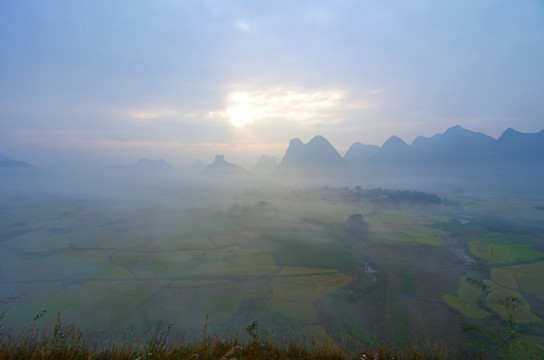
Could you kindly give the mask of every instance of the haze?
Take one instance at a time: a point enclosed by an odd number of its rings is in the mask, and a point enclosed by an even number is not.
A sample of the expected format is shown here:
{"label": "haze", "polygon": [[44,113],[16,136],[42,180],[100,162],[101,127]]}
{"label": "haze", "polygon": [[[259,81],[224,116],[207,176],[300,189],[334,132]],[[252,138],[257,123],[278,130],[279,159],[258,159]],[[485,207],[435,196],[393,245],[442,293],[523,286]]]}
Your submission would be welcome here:
{"label": "haze", "polygon": [[111,164],[132,163],[143,157],[166,160],[175,167],[191,165],[197,159],[210,164],[216,154],[225,154],[229,160],[247,167],[255,163],[260,155],[267,154],[280,159],[289,139],[299,136],[305,143],[318,133],[324,136],[343,154],[353,142],[380,145],[393,134],[409,143],[418,135],[431,136],[457,124],[497,137],[509,126],[524,133],[542,130],[544,106],[540,98],[544,90],[544,6],[541,1],[420,1],[407,3],[364,1],[243,2],[158,0],[133,2],[89,1],[0,1],[0,139],[2,153],[47,169],[60,162],[78,170],[99,169]]}
{"label": "haze", "polygon": [[64,323],[111,343],[139,341],[141,333],[169,323],[172,336],[201,334],[201,330],[269,341],[311,339],[351,351],[359,347],[418,350],[436,357],[544,358],[544,70],[544,3],[540,1],[268,1],[0,1],[0,341],[13,339],[47,329],[58,335],[57,313]]}

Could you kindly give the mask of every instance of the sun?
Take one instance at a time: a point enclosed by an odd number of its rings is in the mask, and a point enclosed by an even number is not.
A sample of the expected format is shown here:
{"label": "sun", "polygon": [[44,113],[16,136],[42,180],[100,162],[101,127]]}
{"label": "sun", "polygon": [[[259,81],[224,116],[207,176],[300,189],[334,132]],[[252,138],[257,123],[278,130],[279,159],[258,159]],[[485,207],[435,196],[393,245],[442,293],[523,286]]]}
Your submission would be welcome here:
{"label": "sun", "polygon": [[255,119],[262,117],[262,112],[249,105],[239,105],[235,106],[227,108],[227,114],[232,124],[237,127],[240,127],[254,122]]}
{"label": "sun", "polygon": [[230,100],[230,106],[227,108],[226,113],[231,122],[232,126],[240,127],[252,123],[256,120],[264,117],[264,111],[258,107],[254,106],[255,100],[248,93],[244,92],[239,92],[231,95]]}

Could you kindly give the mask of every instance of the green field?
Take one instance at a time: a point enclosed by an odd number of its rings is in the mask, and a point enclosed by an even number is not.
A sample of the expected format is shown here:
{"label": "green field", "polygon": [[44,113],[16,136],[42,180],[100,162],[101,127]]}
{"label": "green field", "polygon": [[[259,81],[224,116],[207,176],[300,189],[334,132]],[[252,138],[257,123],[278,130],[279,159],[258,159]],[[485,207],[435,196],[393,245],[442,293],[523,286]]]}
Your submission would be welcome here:
{"label": "green field", "polygon": [[[371,202],[324,196],[320,189],[301,191],[242,191],[231,196],[209,190],[126,203],[113,198],[52,199],[9,206],[5,201],[0,219],[0,297],[5,300],[0,311],[6,311],[1,328],[16,331],[27,327],[52,325],[60,312],[64,320],[86,330],[112,332],[132,326],[143,330],[159,323],[171,323],[180,331],[199,331],[207,320],[218,329],[241,330],[257,319],[274,333],[289,336],[290,332],[327,338],[331,341],[386,343],[400,348],[414,344],[422,347],[440,343],[445,347],[458,349],[471,346],[463,327],[468,323],[482,328],[508,326],[508,314],[499,302],[510,295],[520,299],[520,311],[513,315],[514,322],[521,324],[519,337],[539,339],[544,310],[544,212],[537,210],[534,200],[469,196],[450,197],[453,205],[377,205]],[[487,296],[465,280],[468,276],[483,279],[491,291]],[[359,213],[367,226],[359,228],[349,225],[348,218]]]}

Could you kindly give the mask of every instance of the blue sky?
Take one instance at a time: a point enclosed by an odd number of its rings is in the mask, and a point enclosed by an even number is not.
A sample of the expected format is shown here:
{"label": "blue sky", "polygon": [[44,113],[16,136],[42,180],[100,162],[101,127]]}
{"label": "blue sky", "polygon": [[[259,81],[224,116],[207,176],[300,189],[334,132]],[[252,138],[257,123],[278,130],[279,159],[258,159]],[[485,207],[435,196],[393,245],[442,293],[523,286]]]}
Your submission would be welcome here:
{"label": "blue sky", "polygon": [[418,135],[431,136],[457,124],[497,137],[509,126],[526,133],[544,130],[544,2],[535,0],[377,1],[186,1],[166,0],[140,1],[0,0],[0,153],[44,166],[60,161],[76,166],[83,164],[98,167],[115,163],[134,162],[140,158],[162,158],[179,167],[199,159],[211,163],[215,154],[224,154],[227,160],[249,166],[263,153],[281,158],[290,138],[299,137],[305,142],[318,134],[325,136],[342,154],[354,141],[380,145],[389,137],[396,134],[409,143]]}

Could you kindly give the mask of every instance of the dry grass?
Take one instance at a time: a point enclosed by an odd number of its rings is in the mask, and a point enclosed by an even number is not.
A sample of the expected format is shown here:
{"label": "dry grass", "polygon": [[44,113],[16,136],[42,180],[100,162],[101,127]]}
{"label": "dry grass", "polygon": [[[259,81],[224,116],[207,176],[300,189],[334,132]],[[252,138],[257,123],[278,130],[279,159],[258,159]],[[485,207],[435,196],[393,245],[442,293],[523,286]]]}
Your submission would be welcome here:
{"label": "dry grass", "polygon": [[[212,337],[206,334],[206,326],[200,340],[191,340],[183,335],[175,337],[170,334],[170,327],[158,327],[153,331],[144,332],[136,336],[124,333],[117,339],[104,340],[98,334],[86,335],[72,326],[63,326],[59,312],[56,324],[53,329],[40,330],[32,328],[18,335],[0,333],[0,359],[60,359],[112,359],[116,360],[127,359],[142,360],[146,359],[207,360],[232,360],[236,359],[261,360],[314,359],[318,360],[409,359],[450,359],[457,358],[451,355],[446,356],[436,351],[426,354],[422,353],[415,349],[410,349],[399,352],[391,351],[384,347],[374,347],[362,348],[354,352],[348,352],[329,338],[322,341],[316,338],[309,339],[304,337],[288,343],[279,344],[266,332],[259,332],[256,322],[234,335],[225,337],[219,336]],[[465,355],[459,358],[469,358]],[[485,357],[472,357],[476,359]]]}

